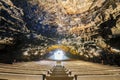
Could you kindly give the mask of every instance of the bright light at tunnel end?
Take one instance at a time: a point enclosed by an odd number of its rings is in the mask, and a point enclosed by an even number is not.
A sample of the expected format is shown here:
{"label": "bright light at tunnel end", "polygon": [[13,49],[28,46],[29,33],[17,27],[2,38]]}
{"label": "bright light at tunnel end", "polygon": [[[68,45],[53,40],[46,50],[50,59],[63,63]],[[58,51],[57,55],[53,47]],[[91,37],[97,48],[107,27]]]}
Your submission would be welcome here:
{"label": "bright light at tunnel end", "polygon": [[62,50],[58,49],[52,52],[53,54],[48,58],[50,59],[60,61],[69,59],[66,55],[66,53]]}
{"label": "bright light at tunnel end", "polygon": [[63,60],[63,57],[65,53],[61,50],[56,50],[54,53],[54,59],[57,60]]}

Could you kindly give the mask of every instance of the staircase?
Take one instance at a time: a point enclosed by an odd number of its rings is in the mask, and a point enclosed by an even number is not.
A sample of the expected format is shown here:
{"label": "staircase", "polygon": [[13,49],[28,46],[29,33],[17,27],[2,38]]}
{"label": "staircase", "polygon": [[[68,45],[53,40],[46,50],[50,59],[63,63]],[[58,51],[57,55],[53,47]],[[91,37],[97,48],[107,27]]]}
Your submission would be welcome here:
{"label": "staircase", "polygon": [[73,77],[68,75],[68,73],[66,72],[64,67],[60,65],[56,65],[53,69],[51,73],[50,72],[50,76],[46,76],[46,80],[73,80]]}

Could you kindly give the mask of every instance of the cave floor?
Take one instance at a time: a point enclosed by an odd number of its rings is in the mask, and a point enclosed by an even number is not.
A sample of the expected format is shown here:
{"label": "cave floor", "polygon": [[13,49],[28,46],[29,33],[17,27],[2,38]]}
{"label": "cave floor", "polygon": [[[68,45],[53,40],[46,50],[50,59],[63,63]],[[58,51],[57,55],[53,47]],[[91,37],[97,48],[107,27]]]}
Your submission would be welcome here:
{"label": "cave floor", "polygon": [[[42,61],[26,62],[17,63],[11,64],[4,64],[0,63],[0,80],[44,80],[41,78],[43,78],[42,74],[47,74],[47,71],[51,69],[52,69],[53,66],[57,64],[55,61],[42,60]],[[70,70],[71,72],[72,70],[72,75],[77,75],[77,80],[119,80],[120,78],[120,67],[114,66],[105,65],[94,63],[77,60],[72,60],[74,61],[65,61],[60,64],[63,65],[64,65],[66,69]]]}

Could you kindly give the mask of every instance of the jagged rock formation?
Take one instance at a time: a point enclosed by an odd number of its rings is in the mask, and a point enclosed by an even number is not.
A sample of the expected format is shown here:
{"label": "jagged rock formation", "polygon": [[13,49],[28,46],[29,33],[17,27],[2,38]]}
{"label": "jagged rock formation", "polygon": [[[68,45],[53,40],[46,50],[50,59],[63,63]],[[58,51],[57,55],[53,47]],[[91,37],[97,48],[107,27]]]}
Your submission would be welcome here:
{"label": "jagged rock formation", "polygon": [[[13,1],[15,0],[1,0],[0,3],[0,35],[0,52],[1,54],[0,59],[0,63],[1,61],[1,60],[10,61],[10,62],[14,60],[12,59],[17,59],[21,60],[21,59],[23,56],[22,51],[27,50],[28,46],[29,47],[34,49],[35,48],[37,49],[39,45],[39,51],[42,52],[42,50],[45,54],[45,50],[47,46],[47,44],[53,43],[54,41],[54,39],[48,38],[49,37],[47,35],[49,34],[52,36],[55,32],[55,28],[53,27],[54,32],[52,34],[47,32],[48,30],[50,33],[51,25],[49,29],[45,31],[44,26],[48,27],[50,26],[40,24],[36,24],[36,22],[40,23],[40,18],[37,16],[40,16],[39,13],[34,12],[31,11],[33,10],[37,11],[36,10],[31,8],[33,7],[33,4],[31,4],[25,0],[18,2],[19,3],[21,7],[14,5],[17,4]],[[28,6],[27,7],[23,6],[25,5],[25,1]],[[35,8],[38,7],[37,5]],[[42,26],[44,27],[41,28],[41,26]],[[40,28],[38,29],[39,26]],[[48,37],[44,37],[46,36],[47,36]],[[44,33],[48,33],[46,34]],[[42,18],[42,15],[41,16]]]}
{"label": "jagged rock formation", "polygon": [[22,10],[23,9],[18,8],[15,6],[14,6],[12,2],[8,0],[1,0],[0,3],[0,14],[1,12],[0,17],[0,45],[3,44],[9,44],[7,45],[12,44],[14,44],[15,37],[17,37],[16,35],[22,34],[26,32],[27,30],[26,25],[25,27],[25,23],[22,18],[22,17],[24,14]]}
{"label": "jagged rock formation", "polygon": [[[1,54],[0,58],[0,62],[3,61],[7,61],[7,58],[10,63],[14,55],[13,53],[18,50],[20,49],[23,44],[21,43],[25,38],[24,34],[28,33],[28,30],[24,21],[23,18],[24,13],[23,13],[22,9],[21,9],[17,7],[9,0],[0,0],[0,56]],[[23,42],[24,44],[24,41]]]}
{"label": "jagged rock formation", "polygon": [[[77,48],[81,55],[89,59],[93,58],[93,59],[97,57],[98,59],[98,61],[103,61],[107,60],[109,62],[107,63],[112,63],[110,59],[111,58],[105,59],[108,57],[102,58],[104,57],[102,53],[102,51],[105,51],[106,55],[109,57],[115,55],[112,55],[113,53],[117,55],[119,55],[120,51],[119,42],[120,36],[119,31],[120,33],[119,26],[119,22],[120,12],[119,8],[120,8],[119,4],[120,4],[119,0],[111,0],[107,1],[103,0],[86,0],[82,1],[74,0],[64,0],[66,1],[58,0],[52,0],[54,1],[48,0],[44,0],[46,1],[39,1],[40,5],[43,5],[45,10],[49,12],[49,14],[53,15],[55,17],[51,20],[47,19],[48,24],[49,23],[53,22],[53,23],[58,25],[58,26],[57,30],[59,34],[65,35],[61,41],[63,45],[70,45],[74,47],[75,48]],[[114,58],[112,58],[113,60],[113,65],[114,63]],[[115,45],[112,44],[115,43]],[[51,5],[54,4],[53,6]],[[117,41],[114,41],[115,40]],[[103,57],[100,57],[101,56]],[[96,60],[97,62],[97,59]]]}

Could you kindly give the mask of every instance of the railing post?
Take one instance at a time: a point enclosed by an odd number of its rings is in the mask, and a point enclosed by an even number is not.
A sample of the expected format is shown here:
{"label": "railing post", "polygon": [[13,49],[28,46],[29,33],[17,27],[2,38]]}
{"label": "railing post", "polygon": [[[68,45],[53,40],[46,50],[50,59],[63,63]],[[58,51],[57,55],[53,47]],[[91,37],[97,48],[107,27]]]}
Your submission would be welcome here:
{"label": "railing post", "polygon": [[77,80],[77,75],[74,75],[75,79],[76,80]]}
{"label": "railing post", "polygon": [[47,74],[50,74],[49,70],[48,72],[47,70]]}
{"label": "railing post", "polygon": [[70,70],[69,74],[72,75],[72,72]]}
{"label": "railing post", "polygon": [[46,76],[46,75],[43,74],[43,80],[45,80]]}

